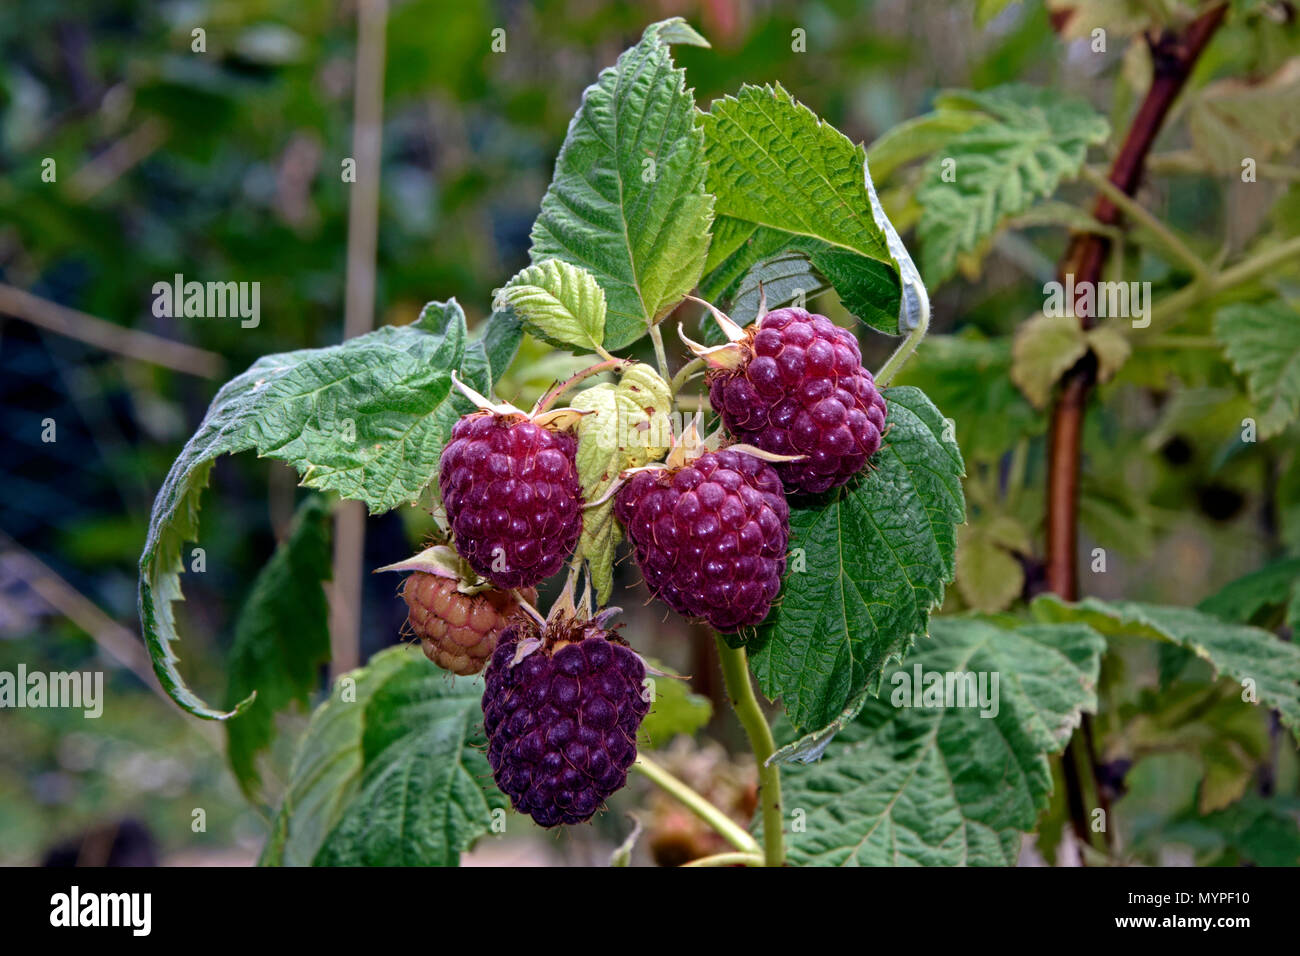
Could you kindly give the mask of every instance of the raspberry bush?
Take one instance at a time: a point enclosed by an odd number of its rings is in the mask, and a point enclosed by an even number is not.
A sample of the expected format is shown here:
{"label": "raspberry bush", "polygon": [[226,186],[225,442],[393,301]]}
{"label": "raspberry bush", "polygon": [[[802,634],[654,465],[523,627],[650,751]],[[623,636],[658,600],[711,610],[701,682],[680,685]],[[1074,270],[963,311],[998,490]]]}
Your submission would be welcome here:
{"label": "raspberry bush", "polygon": [[[1164,641],[1171,669],[1193,653],[1256,690],[1287,727],[1300,730],[1300,653],[1236,615],[1073,598],[1072,583],[1010,612],[1027,581],[1028,530],[997,506],[989,485],[1023,483],[1032,409],[1086,370],[1086,389],[1115,375],[1131,346],[1113,327],[1029,321],[1006,360],[1015,400],[967,373],[982,344],[952,339],[912,359],[931,322],[928,288],[886,211],[909,217],[932,285],[976,266],[997,232],[1086,170],[1087,152],[1110,137],[1109,124],[1083,102],[1029,86],[943,95],[935,111],[882,138],[870,155],[886,177],[917,161],[923,170],[882,203],[863,149],[778,86],[747,86],[700,109],[671,48],[709,44],[685,21],[657,22],[585,91],[534,224],[529,266],[494,289],[464,290],[492,313],[472,331],[457,299],[429,303],[411,325],[387,326],[334,347],[266,356],[222,388],[159,491],[140,568],[139,608],[157,677],[176,703],[198,718],[227,722],[233,768],[250,797],[265,795],[255,764],[272,747],[275,713],[311,698],[329,643],[321,596],[328,497],[363,501],[372,514],[407,506],[432,516],[433,542],[387,566],[423,655],[400,643],[338,679],[302,735],[263,858],[268,864],[454,864],[466,848],[511,826],[569,827],[603,819],[638,775],[691,815],[726,849],[690,859],[700,865],[1012,863],[1054,799],[1052,763],[1097,708],[1102,655],[1120,634]],[[183,547],[198,537],[198,500],[217,457],[245,451],[291,463],[315,493],[252,591],[225,707],[206,703],[182,678],[176,651]],[[710,712],[679,676],[643,656],[647,636],[619,614],[648,600],[657,615],[680,614],[712,655],[751,750],[757,788],[749,821],[688,784],[652,751],[669,735],[696,733]],[[1295,389],[1261,351],[1273,319],[1227,308],[1219,321],[1233,359],[1272,400],[1267,427],[1281,429],[1295,414]],[[578,355],[580,371],[545,388],[519,388],[521,342]],[[947,702],[921,675],[980,675],[1002,681],[980,712]],[[967,526],[966,468],[958,438],[976,451],[977,521]],[[983,448],[1004,431],[1022,452],[988,470]],[[864,365],[865,335],[899,338],[879,369]],[[977,172],[949,181],[939,174],[946,149]],[[281,673],[257,649],[270,644],[290,662]]]}

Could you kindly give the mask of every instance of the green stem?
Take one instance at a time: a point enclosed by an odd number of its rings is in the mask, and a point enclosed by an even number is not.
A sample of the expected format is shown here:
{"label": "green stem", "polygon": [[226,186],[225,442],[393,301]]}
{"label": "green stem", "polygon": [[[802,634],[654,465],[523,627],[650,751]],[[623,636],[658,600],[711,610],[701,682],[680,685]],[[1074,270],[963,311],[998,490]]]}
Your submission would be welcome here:
{"label": "green stem", "polygon": [[776,748],[772,733],[755,695],[750,678],[746,651],[742,648],[731,648],[719,634],[716,638],[726,688],[733,707],[748,736],[758,766],[760,803],[763,822],[764,866],[783,866],[785,857],[780,775],[779,765],[767,763]]}
{"label": "green stem", "polygon": [[674,396],[683,388],[692,375],[696,374],[705,364],[703,359],[697,357],[683,365],[673,377],[670,384],[670,389]]}
{"label": "green stem", "polygon": [[710,826],[730,844],[742,853],[757,856],[761,849],[753,837],[701,794],[657,764],[643,755],[638,755],[632,766],[666,792],[675,798],[699,818]]}
{"label": "green stem", "polygon": [[1195,282],[1156,303],[1152,309],[1149,325],[1142,329],[1135,329],[1134,334],[1144,339],[1157,330],[1170,327],[1183,312],[1219,293],[1257,278],[1292,258],[1300,258],[1300,236],[1269,248],[1215,275],[1208,277],[1205,282]]}
{"label": "green stem", "polygon": [[648,330],[653,344],[660,375],[665,381],[669,381],[671,377],[669,372],[665,349],[661,332],[658,324],[652,324]]}
{"label": "green stem", "polygon": [[1163,222],[1125,192],[1114,185],[1107,176],[1085,167],[1084,178],[1088,180],[1131,220],[1140,224],[1157,238],[1169,253],[1189,268],[1199,281],[1208,277],[1211,271],[1205,262],[1194,252]]}
{"label": "green stem", "polygon": [[894,376],[911,356],[927,332],[929,323],[929,311],[927,307],[923,312],[916,327],[911,331],[900,345],[875,375],[875,382],[878,389],[887,386]]}
{"label": "green stem", "polygon": [[718,867],[735,865],[762,866],[764,862],[763,857],[756,853],[728,852],[702,857],[683,864],[684,867]]}

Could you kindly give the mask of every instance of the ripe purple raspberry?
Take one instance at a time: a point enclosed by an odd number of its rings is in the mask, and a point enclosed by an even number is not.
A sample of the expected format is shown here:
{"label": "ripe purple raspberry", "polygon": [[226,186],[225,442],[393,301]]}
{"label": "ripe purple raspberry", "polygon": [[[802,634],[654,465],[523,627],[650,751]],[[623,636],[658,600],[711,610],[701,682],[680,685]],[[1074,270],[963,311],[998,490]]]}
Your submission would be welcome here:
{"label": "ripe purple raspberry", "polygon": [[858,343],[851,333],[834,325],[828,318],[797,308],[783,308],[768,313],[747,330],[748,336],[738,344],[742,354],[735,368],[714,368],[709,371],[710,399],[729,431],[740,441],[777,454],[806,456],[799,460],[774,465],[789,494],[818,493],[847,482],[879,448],[887,409],[870,373],[863,368]]}
{"label": "ripe purple raspberry", "polygon": [[636,735],[649,706],[643,686],[645,670],[640,658],[598,622],[561,621],[548,623],[542,635],[532,622],[513,625],[502,633],[488,669],[482,702],[490,763],[495,781],[518,811],[528,813],[542,827],[589,821],[606,799],[625,784],[627,772],[636,757]]}
{"label": "ripe purple raspberry", "polygon": [[704,618],[720,631],[730,632],[761,623],[780,590],[789,536],[789,511],[780,479],[771,465],[750,454],[727,449],[706,453],[678,468],[646,470],[635,474],[616,496],[615,513],[633,545],[637,562],[651,591],[684,616]]}
{"label": "ripe purple raspberry", "polygon": [[458,420],[440,459],[440,490],[457,549],[475,571],[501,589],[533,586],[559,571],[578,541],[582,524],[582,501],[575,461],[576,439],[567,432],[550,430],[521,415],[474,412]]}

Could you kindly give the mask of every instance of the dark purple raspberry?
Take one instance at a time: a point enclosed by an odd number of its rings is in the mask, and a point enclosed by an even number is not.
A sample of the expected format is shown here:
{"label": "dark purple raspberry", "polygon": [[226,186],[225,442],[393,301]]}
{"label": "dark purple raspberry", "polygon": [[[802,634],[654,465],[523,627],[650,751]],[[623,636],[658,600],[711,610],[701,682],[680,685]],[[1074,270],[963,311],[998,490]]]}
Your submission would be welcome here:
{"label": "dark purple raspberry", "polygon": [[452,439],[441,452],[440,489],[457,550],[476,572],[501,589],[533,586],[559,571],[576,546],[582,526],[582,498],[575,464],[576,438],[565,432],[550,431],[521,416],[476,412],[461,418],[453,428]]}
{"label": "dark purple raspberry", "polygon": [[[530,623],[510,626],[502,633],[487,672],[482,702],[489,760],[497,786],[509,796],[515,809],[528,814],[542,827],[586,822],[626,781],[627,772],[636,757],[636,735],[649,706],[643,683],[646,671],[640,658],[610,632],[588,622],[548,624],[539,644],[536,626]],[[537,645],[518,661],[516,655],[530,644]]]}
{"label": "dark purple raspberry", "polygon": [[887,409],[870,373],[863,368],[858,343],[851,333],[834,325],[828,318],[797,308],[783,308],[768,313],[751,331],[752,341],[741,345],[746,354],[735,369],[713,369],[709,374],[711,406],[719,412],[728,430],[740,441],[777,454],[807,456],[801,460],[774,465],[790,494],[818,493],[847,482],[879,448]]}
{"label": "dark purple raspberry", "polygon": [[684,616],[704,618],[720,631],[729,632],[761,623],[779,592],[785,567],[789,532],[789,511],[780,479],[772,466],[752,455],[726,449],[705,454],[678,469],[656,469],[636,473],[616,497],[615,513],[633,545],[636,558],[650,591]]}

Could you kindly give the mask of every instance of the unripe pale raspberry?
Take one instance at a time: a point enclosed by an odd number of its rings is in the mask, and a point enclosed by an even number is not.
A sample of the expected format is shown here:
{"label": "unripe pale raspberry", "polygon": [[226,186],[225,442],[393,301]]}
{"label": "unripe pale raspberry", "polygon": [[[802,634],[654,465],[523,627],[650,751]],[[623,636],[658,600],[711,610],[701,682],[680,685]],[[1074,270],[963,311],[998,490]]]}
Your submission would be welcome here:
{"label": "unripe pale raspberry", "polygon": [[650,591],[684,616],[703,618],[720,631],[729,632],[761,623],[778,594],[785,568],[789,533],[789,511],[780,479],[771,465],[750,454],[726,449],[704,454],[679,468],[642,471],[634,475],[617,494],[615,513],[633,545],[636,559]]}
{"label": "unripe pale raspberry", "polygon": [[645,670],[641,659],[610,632],[592,622],[549,623],[541,636],[532,622],[508,627],[502,634],[487,671],[482,702],[490,765],[497,785],[511,800],[514,807],[545,827],[586,822],[626,781],[626,774],[636,756],[636,735],[649,706],[643,683]]}
{"label": "unripe pale raspberry", "polygon": [[[408,575],[404,583],[402,595],[409,608],[408,623],[412,631],[420,640],[424,653],[435,664],[457,675],[470,676],[482,670],[495,649],[499,635],[508,625],[529,619],[513,594],[494,589],[467,594],[460,592],[457,579],[436,574],[416,571]],[[522,592],[529,604],[536,604],[536,589],[529,588]]]}
{"label": "unripe pale raspberry", "polygon": [[571,434],[544,428],[523,416],[476,412],[459,419],[440,459],[440,489],[457,550],[476,572],[501,589],[533,586],[560,570],[576,545],[582,527],[582,500],[575,462],[576,440]]}
{"label": "unripe pale raspberry", "polygon": [[806,456],[799,460],[774,465],[790,494],[818,493],[847,482],[880,447],[887,409],[870,373],[862,366],[860,349],[854,336],[825,317],[797,308],[784,308],[770,312],[748,330],[752,337],[740,346],[745,351],[737,368],[713,368],[709,374],[711,404],[737,440],[776,454]]}

